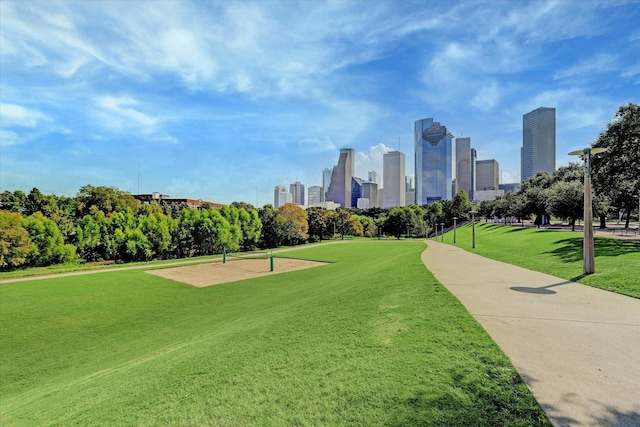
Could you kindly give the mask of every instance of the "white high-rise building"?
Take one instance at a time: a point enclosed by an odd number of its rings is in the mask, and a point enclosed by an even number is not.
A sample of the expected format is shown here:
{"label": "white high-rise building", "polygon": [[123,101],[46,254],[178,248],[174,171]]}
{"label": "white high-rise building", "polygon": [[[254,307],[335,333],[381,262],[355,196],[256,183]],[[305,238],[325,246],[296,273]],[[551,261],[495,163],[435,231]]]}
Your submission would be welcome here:
{"label": "white high-rise building", "polygon": [[405,206],[405,154],[398,151],[392,151],[383,155],[383,208],[398,207]]}
{"label": "white high-rise building", "polygon": [[381,181],[380,176],[376,171],[368,171],[368,181],[371,182],[375,183],[379,186],[381,185]]}
{"label": "white high-rise building", "polygon": [[274,208],[278,209],[280,207],[288,203],[292,203],[292,196],[285,186],[277,185],[274,190]]}

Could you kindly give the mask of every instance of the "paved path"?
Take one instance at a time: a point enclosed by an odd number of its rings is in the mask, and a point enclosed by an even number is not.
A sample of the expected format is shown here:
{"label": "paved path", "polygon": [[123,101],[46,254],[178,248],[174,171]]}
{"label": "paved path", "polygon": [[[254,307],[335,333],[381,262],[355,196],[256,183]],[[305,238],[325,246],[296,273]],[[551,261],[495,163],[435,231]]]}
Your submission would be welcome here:
{"label": "paved path", "polygon": [[422,260],[435,277],[454,294],[508,356],[555,426],[640,426],[640,300],[605,291],[485,258],[450,245],[428,240],[428,249],[422,254]]}

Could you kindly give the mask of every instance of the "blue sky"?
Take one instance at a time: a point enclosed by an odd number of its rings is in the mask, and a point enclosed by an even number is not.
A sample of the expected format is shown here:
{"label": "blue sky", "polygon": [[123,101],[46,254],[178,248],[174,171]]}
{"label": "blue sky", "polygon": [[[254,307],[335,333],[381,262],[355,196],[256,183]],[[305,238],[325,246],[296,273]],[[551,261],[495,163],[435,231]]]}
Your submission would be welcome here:
{"label": "blue sky", "polygon": [[300,180],[307,186],[321,185],[322,169],[335,165],[341,147],[356,149],[356,174],[363,178],[372,169],[382,173],[382,154],[398,147],[407,154],[407,174],[413,175],[413,126],[416,119],[431,117],[445,125],[455,136],[470,136],[479,159],[495,158],[500,164],[503,182],[519,181],[522,115],[541,106],[557,108],[557,166],[573,160],[565,153],[591,144],[623,103],[640,101],[640,2],[601,1],[464,1],[460,2],[348,1],[165,2],[117,1],[34,2],[0,1],[0,191],[37,188],[46,193],[72,196],[85,184],[112,186],[135,193],[161,192],[176,197],[198,198],[219,202],[273,203],[273,186]]}

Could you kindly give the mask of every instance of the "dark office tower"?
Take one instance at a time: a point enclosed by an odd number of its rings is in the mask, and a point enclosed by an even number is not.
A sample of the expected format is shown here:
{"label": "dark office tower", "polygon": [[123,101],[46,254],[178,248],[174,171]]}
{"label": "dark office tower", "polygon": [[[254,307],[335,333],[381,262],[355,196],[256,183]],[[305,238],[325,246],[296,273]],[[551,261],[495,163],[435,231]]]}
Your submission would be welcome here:
{"label": "dark office tower", "polygon": [[427,204],[439,200],[451,199],[452,188],[452,136],[445,127],[431,118],[415,121],[414,139],[415,143],[415,196],[417,204]]}
{"label": "dark office tower", "polygon": [[343,207],[352,207],[351,202],[351,187],[354,174],[355,150],[348,148],[340,149],[340,156],[337,164],[333,169],[330,184],[326,196],[326,200],[339,204]]}
{"label": "dark office tower", "polygon": [[552,174],[555,170],[556,156],[556,112],[555,108],[541,107],[523,115],[523,141],[521,151],[521,181],[523,182],[536,175],[537,172],[546,171]]}
{"label": "dark office tower", "polygon": [[293,182],[295,183],[290,184],[290,192],[292,196],[292,203],[300,205],[305,205],[305,188],[303,184],[298,181]]}
{"label": "dark office tower", "polygon": [[464,138],[456,138],[456,192],[463,189],[471,200],[472,194],[471,163],[471,144],[470,137],[466,137]]}
{"label": "dark office tower", "polygon": [[476,149],[472,148],[471,149],[471,159],[470,163],[471,167],[471,190],[469,196],[469,200],[472,201],[474,200],[475,194],[474,194],[476,186],[476,174],[477,176],[476,169],[477,157],[477,153]]}

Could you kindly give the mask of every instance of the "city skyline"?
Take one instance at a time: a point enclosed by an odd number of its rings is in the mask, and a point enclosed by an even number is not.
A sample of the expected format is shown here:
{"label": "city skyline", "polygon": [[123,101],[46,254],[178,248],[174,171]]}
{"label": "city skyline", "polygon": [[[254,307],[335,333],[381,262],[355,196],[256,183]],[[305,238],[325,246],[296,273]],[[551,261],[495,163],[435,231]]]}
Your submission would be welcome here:
{"label": "city skyline", "polygon": [[471,137],[480,159],[496,158],[502,168],[503,182],[519,182],[523,114],[542,106],[556,107],[556,167],[575,160],[566,153],[589,145],[607,125],[620,105],[631,102],[640,85],[640,68],[637,60],[640,49],[640,2],[466,2],[406,3],[392,1],[364,2],[131,2],[34,2],[4,0],[0,10],[0,191],[38,188],[46,194],[74,196],[82,185],[114,186],[134,194],[160,193],[227,204],[236,201],[263,204],[272,202],[274,185],[300,181],[309,186],[322,185],[320,171],[335,164],[335,153],[343,147],[354,147],[354,175],[365,179],[371,169],[381,173],[384,153],[395,150],[407,153],[406,171],[415,170],[412,154],[414,121],[430,116],[447,126],[454,137]]}

